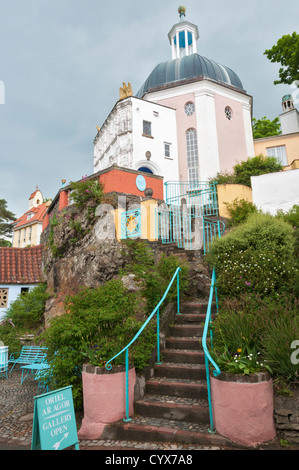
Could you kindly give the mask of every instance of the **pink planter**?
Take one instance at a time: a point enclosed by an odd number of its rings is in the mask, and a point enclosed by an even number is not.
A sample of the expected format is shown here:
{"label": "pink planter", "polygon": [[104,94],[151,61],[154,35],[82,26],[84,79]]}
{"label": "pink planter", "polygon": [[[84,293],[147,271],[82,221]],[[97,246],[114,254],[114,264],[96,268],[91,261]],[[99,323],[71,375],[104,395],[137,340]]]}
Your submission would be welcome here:
{"label": "pink planter", "polygon": [[276,434],[274,421],[273,398],[273,384],[268,373],[259,373],[248,376],[239,375],[222,372],[220,376],[216,378],[211,375],[211,392],[214,423],[217,432],[225,437],[238,444],[248,446],[252,446],[275,439]]}
{"label": "pink planter", "polygon": [[[84,365],[82,374],[84,415],[81,428],[78,433],[79,439],[96,439],[100,438],[106,425],[117,421],[126,417],[126,401],[125,388],[126,380],[124,368],[121,366],[114,367],[111,372],[105,371],[105,369],[88,365]],[[135,368],[130,368],[129,373],[129,414],[133,415],[134,389],[136,378]]]}

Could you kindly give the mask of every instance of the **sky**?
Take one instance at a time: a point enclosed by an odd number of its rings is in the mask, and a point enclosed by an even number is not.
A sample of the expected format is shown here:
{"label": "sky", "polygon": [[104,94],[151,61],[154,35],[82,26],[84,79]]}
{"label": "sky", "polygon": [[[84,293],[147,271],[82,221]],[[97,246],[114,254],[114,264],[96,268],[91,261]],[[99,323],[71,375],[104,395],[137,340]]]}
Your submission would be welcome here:
{"label": "sky", "polygon": [[[178,8],[181,2],[172,0],[112,0],[105,2],[101,0],[0,0],[0,199],[6,199],[8,209],[18,217],[29,209],[29,195],[38,187],[45,198],[54,198],[61,186],[61,180],[76,181],[93,173],[93,140],[97,132],[95,126],[101,126],[119,98],[119,90],[123,82],[132,84],[133,94],[137,92],[149,74],[158,63],[171,59],[171,48],[167,35],[173,25],[179,21]],[[272,84],[278,77],[279,64],[272,64],[263,53],[267,49],[271,49],[280,37],[298,30],[299,4],[298,0],[229,0],[225,1],[185,0],[186,19],[198,26],[200,35],[197,45],[197,53],[233,69],[239,76],[247,93],[253,97],[253,117],[258,119],[264,116],[272,120],[281,113],[281,97],[294,91],[290,86]]]}

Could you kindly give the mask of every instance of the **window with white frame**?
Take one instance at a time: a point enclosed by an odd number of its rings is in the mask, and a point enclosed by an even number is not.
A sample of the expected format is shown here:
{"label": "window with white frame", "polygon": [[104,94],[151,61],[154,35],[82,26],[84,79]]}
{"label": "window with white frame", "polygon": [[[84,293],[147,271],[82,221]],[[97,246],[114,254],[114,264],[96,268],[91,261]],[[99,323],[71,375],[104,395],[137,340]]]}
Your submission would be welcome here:
{"label": "window with white frame", "polygon": [[287,166],[287,160],[286,147],[285,145],[281,145],[283,146],[270,147],[266,149],[267,153],[267,156],[272,156],[276,157],[279,162],[284,166]]}
{"label": "window with white frame", "polygon": [[164,154],[165,158],[171,158],[171,144],[169,143],[164,142]]}
{"label": "window with white frame", "polygon": [[198,161],[198,154],[197,137],[197,133],[195,128],[191,128],[186,131],[186,140],[187,154],[188,176],[190,183],[194,183],[198,181],[199,177],[198,166],[199,166]]}

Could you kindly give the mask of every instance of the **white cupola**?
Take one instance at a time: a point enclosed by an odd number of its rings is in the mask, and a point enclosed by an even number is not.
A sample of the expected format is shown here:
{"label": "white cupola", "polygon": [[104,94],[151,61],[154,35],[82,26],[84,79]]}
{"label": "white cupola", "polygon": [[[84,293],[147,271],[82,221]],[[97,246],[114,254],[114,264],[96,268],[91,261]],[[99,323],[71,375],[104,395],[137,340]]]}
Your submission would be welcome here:
{"label": "white cupola", "polygon": [[196,53],[197,53],[196,42],[199,37],[198,27],[195,25],[185,20],[186,14],[186,10],[185,6],[181,5],[178,10],[180,17],[180,21],[172,27],[168,35],[170,43],[172,47],[172,59],[176,59]]}

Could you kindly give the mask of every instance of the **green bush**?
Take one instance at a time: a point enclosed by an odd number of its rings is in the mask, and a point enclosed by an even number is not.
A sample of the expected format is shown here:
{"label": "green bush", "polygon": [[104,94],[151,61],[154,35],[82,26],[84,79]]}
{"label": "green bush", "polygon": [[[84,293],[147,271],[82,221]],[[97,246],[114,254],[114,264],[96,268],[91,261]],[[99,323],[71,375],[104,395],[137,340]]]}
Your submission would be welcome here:
{"label": "green bush", "polygon": [[3,344],[4,346],[8,346],[8,353],[9,355],[16,352],[20,352],[22,348],[22,345],[19,336],[17,328],[16,328],[11,325],[7,323],[6,325],[0,326],[0,340]]}
{"label": "green bush", "polygon": [[244,293],[260,294],[264,297],[286,291],[293,292],[297,270],[294,259],[294,240],[292,228],[285,222],[267,214],[252,214],[245,223],[233,229],[221,238],[214,241],[207,259],[216,268],[218,292],[222,296],[239,298]]}
{"label": "green bush", "polygon": [[75,182],[70,183],[71,192],[71,196],[76,206],[80,209],[88,202],[92,204],[95,207],[99,205],[102,201],[103,197],[103,185],[97,180],[91,180],[86,177],[82,177],[81,181]]}
{"label": "green bush", "polygon": [[225,203],[227,207],[229,214],[228,226],[234,227],[241,224],[245,222],[251,214],[259,212],[256,206],[251,202],[247,201],[243,199],[236,198],[232,203]]}
{"label": "green bush", "polygon": [[19,295],[17,299],[13,302],[10,305],[6,312],[6,318],[11,318],[13,323],[19,328],[36,328],[43,324],[43,316],[45,304],[46,300],[49,298],[49,294],[46,292],[47,286],[45,283],[42,283],[25,293]]}
{"label": "green bush", "polygon": [[232,172],[221,172],[217,173],[215,177],[210,180],[220,184],[240,184],[245,185],[251,187],[251,176],[256,176],[269,173],[281,171],[283,167],[278,161],[275,157],[264,157],[263,155],[259,155],[254,157],[249,158],[245,161],[239,163],[234,166]]}

